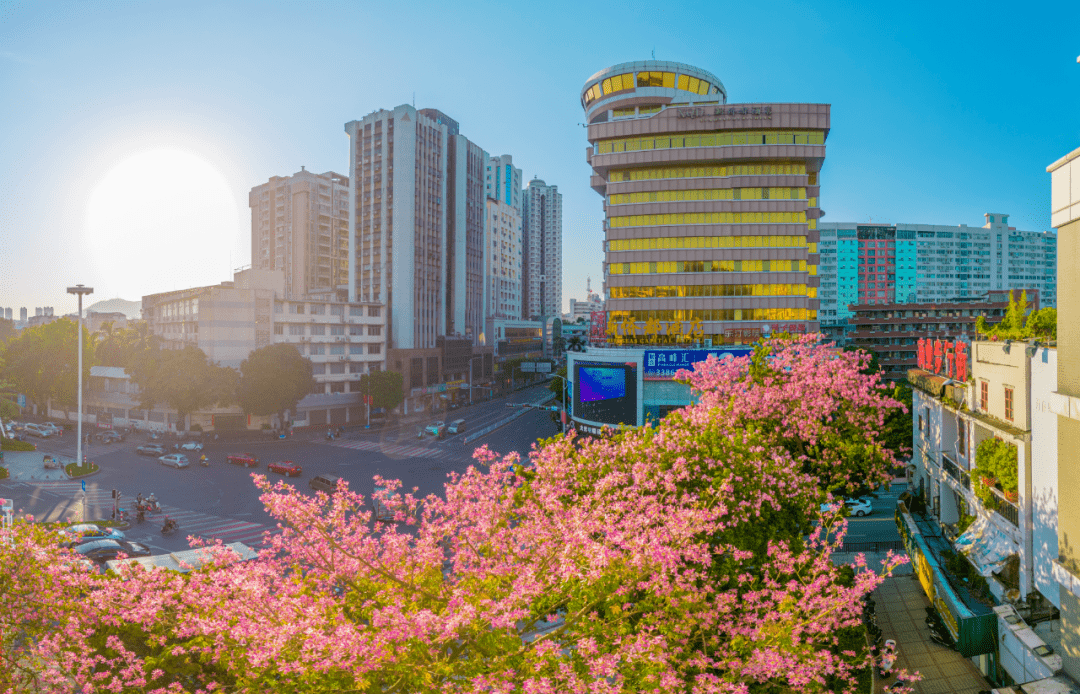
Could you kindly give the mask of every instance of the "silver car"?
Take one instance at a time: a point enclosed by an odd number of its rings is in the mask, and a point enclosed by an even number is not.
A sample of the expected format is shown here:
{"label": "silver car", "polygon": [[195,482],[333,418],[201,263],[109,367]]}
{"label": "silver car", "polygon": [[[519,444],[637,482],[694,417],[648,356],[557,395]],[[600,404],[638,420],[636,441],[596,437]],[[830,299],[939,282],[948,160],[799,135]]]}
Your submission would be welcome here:
{"label": "silver car", "polygon": [[189,466],[189,462],[186,456],[182,454],[174,453],[158,457],[159,462],[164,465],[171,466],[177,469]]}

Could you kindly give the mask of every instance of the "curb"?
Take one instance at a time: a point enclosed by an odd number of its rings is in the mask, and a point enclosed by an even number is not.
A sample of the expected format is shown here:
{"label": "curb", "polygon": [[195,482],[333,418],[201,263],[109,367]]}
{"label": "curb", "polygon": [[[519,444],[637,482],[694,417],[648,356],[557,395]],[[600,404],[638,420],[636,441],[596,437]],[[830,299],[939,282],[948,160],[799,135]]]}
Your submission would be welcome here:
{"label": "curb", "polygon": [[[496,430],[523,416],[530,409],[526,407],[522,407],[519,411],[502,420],[496,422],[467,436],[463,440],[463,445],[467,445],[471,442]],[[551,400],[553,396],[548,396],[538,402],[526,404],[537,406],[547,402]]]}
{"label": "curb", "polygon": [[[77,479],[82,479],[93,476],[99,474],[102,470],[101,466],[96,464],[97,466],[97,470],[85,474],[79,475],[68,475],[68,479],[74,480]],[[66,471],[65,469],[65,474],[67,474]]]}

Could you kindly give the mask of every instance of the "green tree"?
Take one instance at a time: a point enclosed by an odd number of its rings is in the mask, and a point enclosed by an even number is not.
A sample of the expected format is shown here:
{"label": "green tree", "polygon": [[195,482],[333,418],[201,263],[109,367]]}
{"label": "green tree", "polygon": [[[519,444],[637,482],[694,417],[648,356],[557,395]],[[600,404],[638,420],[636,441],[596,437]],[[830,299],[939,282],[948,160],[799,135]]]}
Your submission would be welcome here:
{"label": "green tree", "polygon": [[404,399],[403,377],[400,373],[392,371],[379,371],[363,375],[360,380],[359,384],[361,395],[372,397],[372,407],[381,408],[388,410],[392,410],[400,405]]}
{"label": "green tree", "polygon": [[235,390],[230,392],[230,387],[234,388],[238,380],[229,375],[233,370],[210,363],[202,350],[189,344],[180,350],[162,350],[155,354],[151,364],[149,359],[143,361],[142,366],[133,377],[140,389],[141,408],[151,409],[160,402],[177,411],[180,420],[186,429],[188,415],[215,404],[228,405],[236,400]]}
{"label": "green tree", "polygon": [[[50,400],[57,406],[67,409],[74,408],[77,402],[77,344],[78,326],[73,319],[61,318],[50,323],[25,329],[6,346],[4,364],[1,376],[8,380],[29,399],[44,408]],[[93,345],[85,328],[82,332],[84,352],[83,383],[87,382],[93,359]]]}
{"label": "green tree", "polygon": [[109,321],[102,324],[100,331],[93,336],[95,341],[94,350],[96,364],[113,367],[125,367],[124,335],[126,331],[115,326],[113,322]]}
{"label": "green tree", "polygon": [[289,410],[295,412],[296,405],[303,397],[312,392],[315,383],[312,363],[303,357],[293,345],[281,343],[270,345],[253,351],[240,366],[239,404],[246,413],[264,416],[278,413],[284,421],[284,411]]}
{"label": "green tree", "polygon": [[0,344],[5,344],[16,337],[17,333],[14,327],[14,321],[6,319],[0,319]]}

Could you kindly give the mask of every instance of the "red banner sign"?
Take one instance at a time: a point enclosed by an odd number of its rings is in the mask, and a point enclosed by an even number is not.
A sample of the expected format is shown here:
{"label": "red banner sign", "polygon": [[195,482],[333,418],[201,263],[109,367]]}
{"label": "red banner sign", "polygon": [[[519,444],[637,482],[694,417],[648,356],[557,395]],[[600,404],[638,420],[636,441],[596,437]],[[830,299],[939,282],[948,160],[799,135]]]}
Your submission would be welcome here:
{"label": "red banner sign", "polygon": [[968,376],[967,371],[968,361],[967,344],[961,341],[946,341],[939,339],[920,338],[918,342],[917,349],[917,361],[919,369],[960,381],[966,381]]}

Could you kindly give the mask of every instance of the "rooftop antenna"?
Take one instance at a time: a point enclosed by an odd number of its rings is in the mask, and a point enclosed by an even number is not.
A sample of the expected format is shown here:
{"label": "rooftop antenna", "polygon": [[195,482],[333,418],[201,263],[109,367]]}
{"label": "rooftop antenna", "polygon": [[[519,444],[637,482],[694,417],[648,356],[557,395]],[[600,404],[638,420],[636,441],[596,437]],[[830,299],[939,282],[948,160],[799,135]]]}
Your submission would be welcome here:
{"label": "rooftop antenna", "polygon": [[655,48],[653,48],[651,53],[653,61],[654,59],[655,61]]}

